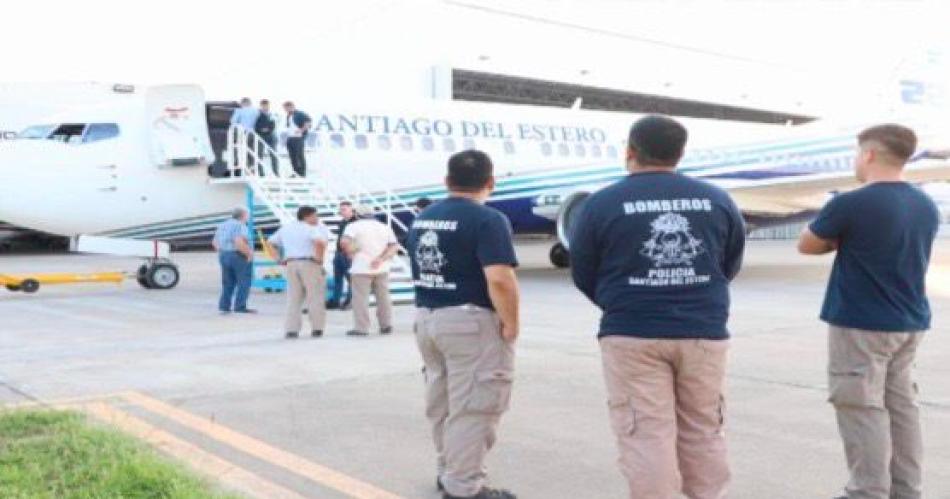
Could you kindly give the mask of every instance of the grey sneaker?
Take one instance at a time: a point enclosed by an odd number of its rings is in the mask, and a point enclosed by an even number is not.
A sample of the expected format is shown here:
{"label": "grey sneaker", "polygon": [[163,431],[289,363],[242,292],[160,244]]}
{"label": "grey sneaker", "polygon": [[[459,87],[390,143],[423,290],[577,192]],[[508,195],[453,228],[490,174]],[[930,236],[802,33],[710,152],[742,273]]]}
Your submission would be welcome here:
{"label": "grey sneaker", "polygon": [[385,326],[387,327],[382,327],[380,330],[380,334],[385,335],[390,334],[394,331],[392,326]]}
{"label": "grey sneaker", "polygon": [[285,334],[285,338],[288,339],[297,339],[298,337],[298,332],[288,332]]}
{"label": "grey sneaker", "polygon": [[353,329],[354,330],[347,331],[346,335],[351,336],[368,336],[368,333],[364,331],[361,331]]}

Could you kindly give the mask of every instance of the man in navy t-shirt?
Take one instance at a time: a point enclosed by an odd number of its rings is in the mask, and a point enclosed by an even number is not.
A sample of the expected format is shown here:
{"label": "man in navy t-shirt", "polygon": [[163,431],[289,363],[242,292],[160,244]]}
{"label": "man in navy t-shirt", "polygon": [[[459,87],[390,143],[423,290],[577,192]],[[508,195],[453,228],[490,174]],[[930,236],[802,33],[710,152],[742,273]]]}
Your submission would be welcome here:
{"label": "man in navy t-shirt", "polygon": [[415,286],[417,313],[415,328],[417,343],[424,362],[427,386],[426,413],[432,424],[434,442],[438,455],[436,483],[446,498],[515,499],[509,491],[485,487],[484,459],[495,440],[496,429],[502,413],[508,409],[514,368],[514,344],[519,328],[519,294],[514,268],[518,264],[514,251],[510,224],[503,214],[483,204],[494,188],[493,167],[490,159],[484,152],[469,150],[454,154],[449,160],[446,181],[449,197],[424,209],[413,222],[407,240]]}
{"label": "man in navy t-shirt", "polygon": [[723,385],[728,344],[729,283],[740,268],[745,235],[742,217],[727,193],[703,181],[677,174],[675,168],[682,156],[687,138],[687,129],[670,117],[654,115],[639,119],[630,130],[627,155],[628,177],[591,195],[584,204],[569,246],[574,283],[603,313],[599,333],[612,425],[620,451],[620,467],[628,481],[630,497],[675,497],[681,493],[694,498],[725,498],[730,477],[723,427]]}
{"label": "man in navy t-shirt", "polygon": [[859,149],[855,160],[856,176],[865,187],[833,197],[800,236],[799,251],[808,255],[837,251],[820,317],[830,325],[829,379],[830,401],[834,406],[851,476],[846,488],[846,498],[921,498],[922,440],[912,370],[915,354],[925,330],[930,329],[931,313],[925,291],[925,277],[939,220],[938,207],[925,193],[902,180],[903,167],[915,151],[917,139],[913,131],[900,125],[886,124],[867,129],[858,136]]}

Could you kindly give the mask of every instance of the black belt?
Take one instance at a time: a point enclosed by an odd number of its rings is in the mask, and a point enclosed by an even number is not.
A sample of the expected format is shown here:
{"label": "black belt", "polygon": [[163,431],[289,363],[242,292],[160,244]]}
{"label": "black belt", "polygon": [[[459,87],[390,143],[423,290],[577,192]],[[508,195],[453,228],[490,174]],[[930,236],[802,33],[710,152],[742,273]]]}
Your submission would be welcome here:
{"label": "black belt", "polygon": [[322,263],[312,257],[305,257],[303,258],[287,258],[286,261],[310,261],[316,263]]}

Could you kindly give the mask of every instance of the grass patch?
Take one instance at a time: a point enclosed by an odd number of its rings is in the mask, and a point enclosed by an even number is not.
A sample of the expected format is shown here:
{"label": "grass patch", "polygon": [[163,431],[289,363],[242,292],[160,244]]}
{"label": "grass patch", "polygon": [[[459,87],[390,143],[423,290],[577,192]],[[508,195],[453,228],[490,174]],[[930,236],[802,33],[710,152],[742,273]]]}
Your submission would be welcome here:
{"label": "grass patch", "polygon": [[0,499],[111,499],[115,498],[172,499],[232,499],[236,497],[222,492],[213,485],[160,455],[144,444],[119,432],[89,423],[82,414],[66,411],[22,410],[0,411]]}

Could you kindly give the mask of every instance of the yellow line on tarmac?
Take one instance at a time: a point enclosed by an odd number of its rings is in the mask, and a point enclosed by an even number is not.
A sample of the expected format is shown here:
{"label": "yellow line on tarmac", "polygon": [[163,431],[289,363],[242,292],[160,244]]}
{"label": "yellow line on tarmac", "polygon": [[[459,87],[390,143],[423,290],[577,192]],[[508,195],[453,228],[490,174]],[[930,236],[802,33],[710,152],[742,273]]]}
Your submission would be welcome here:
{"label": "yellow line on tarmac", "polygon": [[229,488],[256,498],[267,499],[305,499],[302,495],[268,481],[232,463],[207,452],[192,444],[180,439],[104,402],[94,402],[85,404],[60,406],[78,408],[105,423],[113,425],[119,429],[144,441],[165,453],[185,463],[200,473],[219,481]]}
{"label": "yellow line on tarmac", "polygon": [[213,438],[238,450],[356,499],[401,499],[401,497],[322,465],[310,461],[228,428],[174,407],[166,403],[137,392],[128,392],[121,395],[124,399],[151,412]]}

